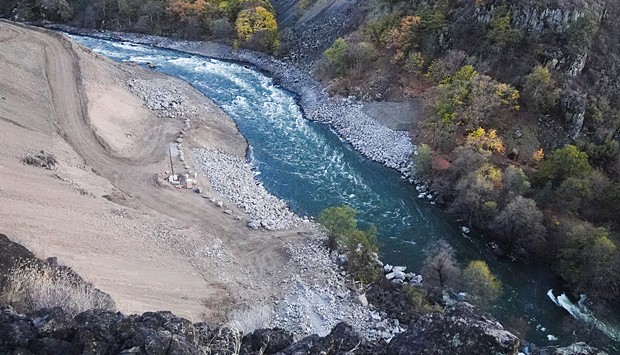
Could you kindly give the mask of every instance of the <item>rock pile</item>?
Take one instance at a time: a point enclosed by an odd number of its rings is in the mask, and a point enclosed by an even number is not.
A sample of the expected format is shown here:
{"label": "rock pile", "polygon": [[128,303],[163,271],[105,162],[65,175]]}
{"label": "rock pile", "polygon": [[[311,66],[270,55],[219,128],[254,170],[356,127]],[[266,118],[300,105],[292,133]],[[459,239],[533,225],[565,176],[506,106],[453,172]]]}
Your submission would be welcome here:
{"label": "rock pile", "polygon": [[271,326],[286,329],[295,334],[307,335],[316,334],[322,336],[328,334],[332,328],[342,321],[348,323],[365,338],[375,341],[381,340],[390,341],[395,335],[406,331],[397,320],[387,318],[386,314],[376,309],[374,305],[368,303],[365,295],[350,282],[345,271],[337,267],[330,257],[329,252],[323,241],[317,240],[308,240],[298,243],[286,245],[291,258],[290,265],[297,268],[300,272],[280,281],[281,285],[288,291],[284,298],[277,303],[273,320]]}
{"label": "rock pile", "polygon": [[300,224],[302,220],[289,209],[285,202],[270,194],[254,177],[254,172],[251,165],[239,158],[222,153],[206,149],[192,150],[195,160],[209,180],[213,189],[238,207],[244,209],[251,219],[247,226],[253,229],[264,228],[268,230],[288,229]]}
{"label": "rock pile", "polygon": [[403,131],[395,131],[381,124],[362,111],[363,106],[348,99],[330,99],[317,106],[309,118],[321,122],[328,123],[337,131],[339,135],[352,144],[355,149],[370,159],[381,163],[393,169],[406,169],[400,172],[405,173],[410,164],[410,158],[415,149],[407,132]]}
{"label": "rock pile", "polygon": [[393,266],[386,264],[383,268],[385,278],[395,284],[403,284],[407,283],[416,286],[420,286],[423,280],[422,275],[417,275],[413,272],[405,273],[407,266]]}
{"label": "rock pile", "polygon": [[140,79],[132,79],[127,81],[127,85],[134,94],[143,100],[148,108],[157,112],[162,117],[179,117],[190,113],[194,113],[198,110],[190,106],[187,102],[187,98],[182,94],[183,90],[172,85],[170,81],[162,78],[163,79],[152,79],[148,80]]}

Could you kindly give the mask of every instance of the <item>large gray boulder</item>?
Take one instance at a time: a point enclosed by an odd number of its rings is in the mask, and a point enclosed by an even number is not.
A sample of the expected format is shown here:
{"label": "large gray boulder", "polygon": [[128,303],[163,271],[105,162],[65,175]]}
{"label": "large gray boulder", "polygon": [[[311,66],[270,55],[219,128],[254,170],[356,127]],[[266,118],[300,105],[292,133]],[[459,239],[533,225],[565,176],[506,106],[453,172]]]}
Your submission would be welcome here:
{"label": "large gray boulder", "polygon": [[387,354],[394,355],[435,354],[517,354],[520,342],[516,336],[504,329],[502,325],[491,317],[485,314],[468,303],[460,302],[446,308],[445,313],[435,313],[422,316],[411,323],[407,331],[395,337],[390,343],[387,349]]}

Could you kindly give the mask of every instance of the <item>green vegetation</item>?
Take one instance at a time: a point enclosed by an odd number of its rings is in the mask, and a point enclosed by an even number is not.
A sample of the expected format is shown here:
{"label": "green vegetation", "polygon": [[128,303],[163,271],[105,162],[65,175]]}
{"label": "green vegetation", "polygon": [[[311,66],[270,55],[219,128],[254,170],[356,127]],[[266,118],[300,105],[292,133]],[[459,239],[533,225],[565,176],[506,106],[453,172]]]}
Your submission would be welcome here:
{"label": "green vegetation", "polygon": [[502,291],[502,287],[501,283],[491,272],[488,266],[484,261],[479,260],[475,260],[470,262],[463,272],[463,280],[470,297],[477,303],[482,306],[487,306],[501,295]]}
{"label": "green vegetation", "polygon": [[[480,1],[459,4],[445,0],[413,1],[392,0],[372,8],[360,30],[339,40],[326,54],[325,64],[334,69],[325,71],[335,90],[353,87],[371,97],[389,95],[386,99],[400,100],[418,96],[424,103],[424,117],[416,134],[419,152],[412,157],[417,175],[433,180],[441,202],[471,225],[483,230],[500,244],[501,253],[520,258],[540,258],[549,264],[575,291],[596,288],[597,297],[608,299],[620,297],[620,287],[610,285],[617,280],[606,270],[617,270],[620,259],[618,248],[620,232],[620,95],[617,73],[620,50],[613,39],[620,37],[620,3],[606,0],[604,6],[607,16],[585,2],[577,6],[580,15],[555,26],[535,27],[534,22],[522,21],[523,4]],[[435,287],[447,287],[442,272],[444,263],[451,265],[449,250],[428,256],[426,276]],[[370,60],[358,61],[353,71],[350,52],[361,43],[371,44]],[[606,238],[577,238],[572,226],[591,226],[590,232],[604,227]],[[585,261],[599,253],[604,264],[593,269]],[[566,11],[562,2],[547,2],[539,5]],[[597,285],[583,281],[598,276]]]}
{"label": "green vegetation", "polygon": [[321,225],[327,229],[328,233],[330,248],[336,250],[345,250],[347,257],[348,269],[356,279],[364,283],[369,283],[375,280],[379,274],[379,270],[377,267],[377,258],[378,246],[376,240],[376,227],[372,225],[364,231],[357,228],[356,216],[357,212],[348,205],[339,206],[327,208],[320,213],[317,220]]}

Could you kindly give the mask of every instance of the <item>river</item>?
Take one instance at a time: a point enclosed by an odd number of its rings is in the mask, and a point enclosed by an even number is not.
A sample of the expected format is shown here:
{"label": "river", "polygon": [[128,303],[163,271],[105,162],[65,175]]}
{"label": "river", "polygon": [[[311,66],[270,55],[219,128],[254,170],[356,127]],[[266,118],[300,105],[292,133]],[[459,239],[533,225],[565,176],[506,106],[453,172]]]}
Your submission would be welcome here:
{"label": "river", "polygon": [[347,204],[359,211],[358,219],[362,227],[371,223],[377,226],[382,259],[393,265],[405,265],[414,272],[419,271],[428,249],[439,239],[445,239],[456,249],[458,260],[464,265],[472,259],[484,259],[503,284],[503,296],[489,311],[504,324],[509,324],[519,317],[528,323],[527,340],[540,345],[568,344],[574,341],[562,325],[570,315],[546,294],[553,288],[557,296],[562,287],[545,266],[524,264],[494,258],[480,237],[473,234],[468,238],[463,236],[458,225],[445,212],[418,198],[414,186],[404,182],[398,172],[363,157],[335,134],[329,126],[305,120],[293,95],[277,86],[270,77],[249,67],[182,52],[139,45],[78,36],[72,36],[75,40],[101,54],[118,61],[149,62],[157,63],[156,70],[186,80],[223,108],[235,122],[250,145],[248,158],[256,169],[257,177],[271,193],[286,201],[293,211],[302,216],[315,216],[326,207]]}

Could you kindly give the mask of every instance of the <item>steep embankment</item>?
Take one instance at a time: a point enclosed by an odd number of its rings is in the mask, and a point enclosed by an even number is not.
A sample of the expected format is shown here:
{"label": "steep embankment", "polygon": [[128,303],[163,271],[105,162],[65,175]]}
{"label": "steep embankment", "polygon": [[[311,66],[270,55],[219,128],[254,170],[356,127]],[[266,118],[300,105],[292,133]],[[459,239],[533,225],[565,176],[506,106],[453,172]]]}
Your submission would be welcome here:
{"label": "steep embankment", "polygon": [[[185,83],[137,68],[116,64],[70,42],[61,35],[2,22],[0,26],[0,69],[1,77],[0,122],[3,154],[0,158],[0,195],[2,231],[10,234],[42,255],[55,255],[114,297],[120,310],[127,312],[167,309],[183,316],[199,319],[204,315],[223,316],[232,306],[277,297],[278,289],[272,276],[290,269],[283,242],[298,238],[293,231],[266,233],[246,230],[245,221],[235,219],[234,214],[245,215],[231,206],[234,215],[224,214],[222,209],[195,194],[167,188],[156,175],[169,170],[168,147],[189,120],[192,128],[185,137],[186,146],[209,147],[242,158],[247,144],[237,132],[233,122],[217,107]],[[182,103],[171,117],[164,117],[149,109],[132,93],[128,83],[132,80],[145,80],[174,98],[154,98],[158,101]],[[58,163],[50,171],[25,165],[20,160],[41,150],[54,155]],[[220,199],[203,180],[206,196]]]}

